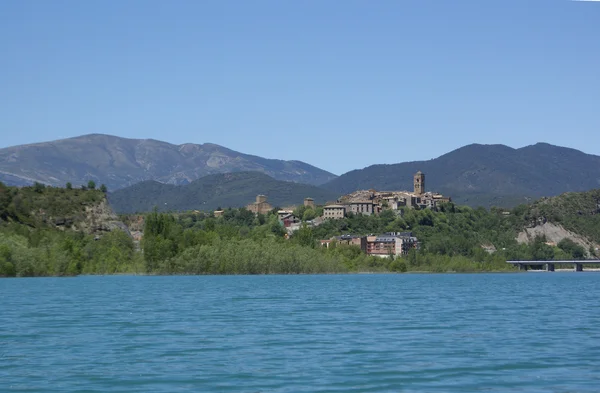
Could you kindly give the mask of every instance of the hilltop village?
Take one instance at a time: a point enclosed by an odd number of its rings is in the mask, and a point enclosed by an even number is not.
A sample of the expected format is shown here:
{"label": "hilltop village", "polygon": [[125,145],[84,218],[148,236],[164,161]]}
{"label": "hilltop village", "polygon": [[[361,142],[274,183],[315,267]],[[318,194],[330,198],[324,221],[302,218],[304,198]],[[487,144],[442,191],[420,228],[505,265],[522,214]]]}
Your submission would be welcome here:
{"label": "hilltop village", "polygon": [[[318,207],[317,211],[322,212],[319,216],[309,220],[305,220],[305,224],[309,226],[318,226],[326,220],[337,220],[351,215],[377,215],[386,210],[391,210],[401,216],[405,208],[432,209],[437,209],[439,204],[451,202],[451,198],[435,192],[427,192],[425,186],[425,174],[419,171],[413,176],[413,191],[392,191],[360,190],[341,197],[337,200]],[[333,244],[346,244],[359,246],[363,252],[369,255],[384,257],[406,255],[410,249],[419,247],[418,239],[409,232],[391,232],[378,235],[358,236],[348,234],[320,241],[321,247],[329,247]],[[290,206],[277,211],[279,221],[286,229],[290,235],[301,227],[303,220],[294,214],[298,206]],[[246,208],[256,214],[267,214],[273,210],[273,206],[269,204],[265,195],[258,195],[253,203],[248,204]],[[304,199],[303,208],[317,209],[313,199],[309,197]],[[215,216],[223,215],[223,211],[219,210],[214,212]]]}

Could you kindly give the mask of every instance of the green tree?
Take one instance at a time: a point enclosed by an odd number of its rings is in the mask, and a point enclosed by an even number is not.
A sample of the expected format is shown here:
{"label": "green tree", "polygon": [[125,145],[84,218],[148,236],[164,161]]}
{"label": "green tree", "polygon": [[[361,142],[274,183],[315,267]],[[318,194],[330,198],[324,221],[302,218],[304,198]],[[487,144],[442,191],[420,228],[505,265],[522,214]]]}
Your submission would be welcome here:
{"label": "green tree", "polygon": [[105,184],[102,184],[100,187],[100,191],[103,193],[107,193],[107,188]]}
{"label": "green tree", "polygon": [[557,244],[558,248],[559,248],[575,259],[585,259],[585,249],[570,239],[564,238]]}
{"label": "green tree", "polygon": [[93,180],[89,180],[91,181],[88,181],[87,188],[93,190],[95,189],[96,185],[94,181]]}
{"label": "green tree", "polygon": [[315,243],[315,239],[313,234],[313,230],[305,224],[301,224],[303,225],[294,233],[293,237],[299,245],[304,246],[313,247],[314,249]]}
{"label": "green tree", "polygon": [[541,261],[552,260],[554,256],[554,252],[552,248],[546,244],[546,238],[543,236],[537,236],[534,240],[532,244],[530,245],[532,257],[533,260],[539,260]]}
{"label": "green tree", "polygon": [[72,184],[69,182],[66,183],[66,188],[67,190],[71,190],[72,188]]}
{"label": "green tree", "polygon": [[35,192],[39,193],[43,193],[44,189],[45,189],[45,185],[39,182],[34,182],[33,188]]}

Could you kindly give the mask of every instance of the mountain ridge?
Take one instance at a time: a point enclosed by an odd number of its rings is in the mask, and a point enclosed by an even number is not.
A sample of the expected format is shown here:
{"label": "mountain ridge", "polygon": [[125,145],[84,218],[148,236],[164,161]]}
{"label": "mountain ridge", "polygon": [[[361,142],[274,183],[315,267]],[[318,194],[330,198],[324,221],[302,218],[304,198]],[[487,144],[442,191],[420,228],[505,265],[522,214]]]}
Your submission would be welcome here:
{"label": "mountain ridge", "polygon": [[426,190],[441,192],[452,197],[455,201],[473,206],[511,206],[544,196],[552,196],[571,191],[584,191],[598,187],[600,183],[600,157],[571,149],[540,142],[533,145],[515,148],[499,144],[490,145],[476,144],[467,145],[430,160],[424,161],[414,161],[395,164],[379,164],[348,172],[321,186],[344,195],[357,189],[399,190],[403,189],[412,190],[412,175],[419,170],[426,174]]}
{"label": "mountain ridge", "polygon": [[323,183],[337,177],[331,173],[298,160],[286,160],[270,159],[238,152],[213,143],[198,144],[186,143],[177,145],[153,139],[139,139],[125,138],[104,134],[89,134],[76,137],[9,147],[0,149],[0,180],[13,185],[26,185],[36,181],[50,185],[59,186],[69,182],[76,184],[84,184],[91,180],[106,184],[111,190],[128,186],[144,180],[154,180],[171,184],[185,184],[209,174],[245,171],[260,171],[276,179],[316,185]]}

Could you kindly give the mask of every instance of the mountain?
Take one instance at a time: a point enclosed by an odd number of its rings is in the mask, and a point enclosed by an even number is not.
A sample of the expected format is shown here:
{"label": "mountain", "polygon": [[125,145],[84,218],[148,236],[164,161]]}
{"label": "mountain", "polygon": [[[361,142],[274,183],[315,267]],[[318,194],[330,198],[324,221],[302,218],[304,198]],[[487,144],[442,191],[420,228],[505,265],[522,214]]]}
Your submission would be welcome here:
{"label": "mountain", "polygon": [[145,181],[123,189],[112,192],[109,196],[110,205],[119,213],[147,212],[156,207],[162,210],[176,211],[193,210],[213,210],[219,207],[241,207],[253,202],[258,194],[265,194],[268,198],[268,202],[273,206],[282,206],[302,203],[305,197],[312,197],[316,203],[323,203],[337,198],[338,194],[314,186],[298,183],[280,181],[258,172],[237,172],[226,174],[216,174],[203,177],[187,185],[178,186],[160,183],[155,181]]}
{"label": "mountain", "polygon": [[152,180],[170,184],[186,184],[209,174],[245,171],[255,171],[262,172],[276,179],[316,185],[324,183],[337,176],[300,161],[287,161],[263,158],[240,153],[215,144],[191,144],[175,145],[151,139],[142,140],[130,139],[98,134],[92,134],[78,137],[49,142],[18,146],[0,149],[0,181],[10,185],[24,185],[31,184],[35,181],[55,186],[63,186],[67,181],[77,185],[93,180],[99,184],[105,183],[109,189],[114,190],[132,185],[141,181]]}
{"label": "mountain", "polygon": [[420,170],[426,174],[426,190],[436,191],[451,196],[456,202],[473,206],[512,206],[526,202],[531,198],[556,195],[571,191],[584,191],[598,187],[600,183],[600,157],[583,153],[577,150],[541,143],[517,149],[502,145],[490,145],[472,144],[458,149],[432,160],[411,162],[388,165],[376,165],[346,173],[321,186],[339,194],[346,194],[358,189],[397,190],[412,190],[413,174]]}

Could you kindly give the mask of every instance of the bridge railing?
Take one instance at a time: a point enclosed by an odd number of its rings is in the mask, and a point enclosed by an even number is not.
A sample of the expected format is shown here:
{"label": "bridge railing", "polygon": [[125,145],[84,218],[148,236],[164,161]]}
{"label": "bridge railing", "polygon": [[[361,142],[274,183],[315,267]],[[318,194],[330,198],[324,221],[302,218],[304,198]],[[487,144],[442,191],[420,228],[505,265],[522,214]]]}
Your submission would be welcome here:
{"label": "bridge railing", "polygon": [[507,261],[507,263],[518,266],[519,270],[523,270],[527,271],[529,266],[546,266],[547,271],[555,271],[555,265],[564,265],[566,264],[574,266],[574,271],[583,271],[583,265],[600,265],[600,259],[593,259],[591,260],[556,260],[552,261],[530,260],[519,260],[515,261],[513,260]]}

